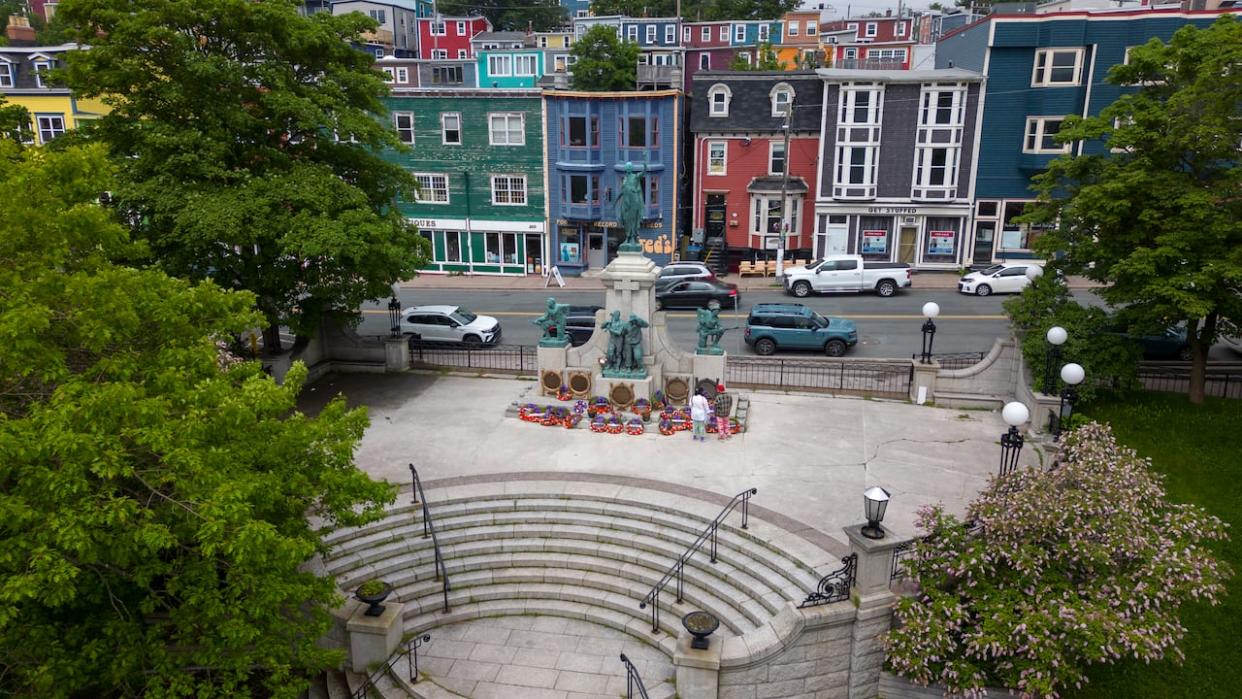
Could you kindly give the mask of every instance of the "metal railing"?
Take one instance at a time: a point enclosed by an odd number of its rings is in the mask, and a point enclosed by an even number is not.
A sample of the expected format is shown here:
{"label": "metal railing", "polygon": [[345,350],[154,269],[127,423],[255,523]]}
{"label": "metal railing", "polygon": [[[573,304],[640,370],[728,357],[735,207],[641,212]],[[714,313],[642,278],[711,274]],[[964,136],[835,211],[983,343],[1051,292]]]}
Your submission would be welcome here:
{"label": "metal railing", "polygon": [[[952,370],[964,369],[975,365],[981,362],[987,354],[986,352],[962,352],[958,353],[934,353],[930,356],[939,363],[941,369]],[[918,354],[912,354],[912,359],[918,359]]]}
{"label": "metal railing", "polygon": [[642,680],[637,670],[625,654],[621,652],[620,659],[624,666],[627,674],[626,689],[626,699],[634,699],[636,688],[639,699],[649,699],[648,693]]}
{"label": "metal railing", "polygon": [[440,545],[437,536],[421,481],[415,466],[411,462],[409,466],[412,476],[413,485],[412,490],[412,504],[421,506],[423,526],[423,538],[431,537],[434,551],[436,581],[442,581],[443,607],[443,612],[448,613],[450,609],[448,598],[451,587]]}
{"label": "metal railing", "polygon": [[408,677],[411,684],[416,684],[418,680],[418,648],[430,640],[430,634],[414,637],[404,642],[398,652],[391,656],[386,663],[367,676],[363,682],[351,695],[351,699],[367,699],[372,695],[371,690],[379,691],[376,683],[380,677],[392,670],[394,666],[403,656],[407,660]]}
{"label": "metal railing", "polygon": [[809,594],[798,608],[804,608],[824,605],[850,599],[850,590],[854,585],[856,580],[857,564],[858,557],[856,553],[851,553],[842,559],[842,567],[827,574],[819,581],[816,591]]}
{"label": "metal railing", "polygon": [[[1139,385],[1147,390],[1161,392],[1189,393],[1191,370],[1189,365],[1145,364],[1139,366],[1136,376]],[[1235,399],[1242,399],[1242,365],[1231,364],[1223,366],[1214,366],[1209,363],[1205,369],[1204,390],[1205,396]]]}
{"label": "metal railing", "polygon": [[913,546],[915,542],[912,540],[897,545],[893,550],[892,555],[892,564],[890,576],[890,582],[895,581],[909,577],[909,572],[905,567],[904,562],[911,554]]}
{"label": "metal railing", "polygon": [[534,376],[538,371],[537,347],[520,345],[497,345],[489,347],[470,348],[455,344],[417,341],[412,340],[409,345],[409,354],[411,367],[423,366],[474,369],[485,369],[489,371]]}
{"label": "metal railing", "polygon": [[717,562],[718,530],[725,517],[740,504],[742,515],[741,529],[748,529],[748,500],[757,493],[757,488],[751,488],[734,496],[729,502],[653,587],[640,604],[640,609],[644,609],[650,604],[652,612],[652,633],[659,632],[659,596],[664,587],[676,576],[677,582],[677,596],[676,603],[682,603],[684,590],[684,569],[691,556],[710,540],[710,561],[713,565]]}
{"label": "metal railing", "polygon": [[731,386],[743,387],[812,390],[832,393],[904,398],[909,395],[912,367],[906,360],[884,361],[870,361],[827,359],[793,359],[758,357],[735,357],[729,358],[726,368],[727,383]]}

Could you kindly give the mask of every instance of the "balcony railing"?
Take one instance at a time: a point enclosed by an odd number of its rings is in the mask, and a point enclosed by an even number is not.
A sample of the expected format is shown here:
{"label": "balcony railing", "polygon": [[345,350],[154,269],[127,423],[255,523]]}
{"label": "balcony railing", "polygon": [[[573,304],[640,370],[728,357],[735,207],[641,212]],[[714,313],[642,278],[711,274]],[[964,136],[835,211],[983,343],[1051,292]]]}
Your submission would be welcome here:
{"label": "balcony railing", "polygon": [[671,87],[680,86],[682,82],[682,75],[680,66],[670,65],[650,65],[638,64],[637,69],[637,81],[639,88],[654,85],[666,85]]}
{"label": "balcony railing", "polygon": [[832,68],[843,69],[866,70],[904,70],[904,65],[902,61],[888,60],[846,59],[842,59],[833,63]]}

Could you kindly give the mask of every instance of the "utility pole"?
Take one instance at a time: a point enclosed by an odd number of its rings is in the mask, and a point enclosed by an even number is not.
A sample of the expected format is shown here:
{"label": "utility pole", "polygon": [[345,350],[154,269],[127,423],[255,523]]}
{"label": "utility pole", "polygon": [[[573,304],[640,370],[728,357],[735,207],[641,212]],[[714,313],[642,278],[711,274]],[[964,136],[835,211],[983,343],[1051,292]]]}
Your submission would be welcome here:
{"label": "utility pole", "polygon": [[792,93],[786,109],[784,127],[784,148],[783,179],[781,191],[781,216],[782,222],[778,244],[775,276],[779,279],[784,276],[784,256],[788,232],[792,229],[790,214],[791,208],[788,204],[788,190],[790,175],[790,165],[791,161],[790,152],[791,119],[794,106],[795,97]]}

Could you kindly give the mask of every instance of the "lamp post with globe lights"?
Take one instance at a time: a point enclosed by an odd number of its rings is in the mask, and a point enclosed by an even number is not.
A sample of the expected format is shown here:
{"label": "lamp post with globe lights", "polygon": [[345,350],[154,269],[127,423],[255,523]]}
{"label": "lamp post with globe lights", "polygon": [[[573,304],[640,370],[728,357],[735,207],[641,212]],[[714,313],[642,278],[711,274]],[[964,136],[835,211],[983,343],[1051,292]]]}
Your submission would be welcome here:
{"label": "lamp post with globe lights", "polygon": [[922,312],[926,320],[922,327],[922,342],[921,363],[926,364],[931,363],[932,357],[932,349],[936,327],[933,319],[938,316],[940,312],[940,308],[938,304],[934,302],[927,302],[922,308]]}
{"label": "lamp post with globe lights", "polygon": [[1049,350],[1046,356],[1045,371],[1042,392],[1046,395],[1055,395],[1056,385],[1053,369],[1061,360],[1061,346],[1067,341],[1068,335],[1066,330],[1058,325],[1047,330],[1046,339],[1050,346]]}
{"label": "lamp post with globe lights", "polygon": [[1018,428],[1029,420],[1030,414],[1026,405],[1020,402],[1014,401],[1005,405],[1002,411],[1002,417],[1009,426],[1009,430],[1000,437],[1002,451],[999,472],[999,476],[1005,476],[1016,470],[1020,453],[1024,444],[1024,438]]}
{"label": "lamp post with globe lights", "polygon": [[1081,365],[1074,363],[1070,363],[1063,366],[1060,373],[1061,379],[1066,385],[1062,391],[1056,428],[1053,433],[1054,437],[1059,438],[1062,431],[1062,427],[1071,417],[1077,398],[1076,386],[1082,383],[1085,378],[1085,371]]}

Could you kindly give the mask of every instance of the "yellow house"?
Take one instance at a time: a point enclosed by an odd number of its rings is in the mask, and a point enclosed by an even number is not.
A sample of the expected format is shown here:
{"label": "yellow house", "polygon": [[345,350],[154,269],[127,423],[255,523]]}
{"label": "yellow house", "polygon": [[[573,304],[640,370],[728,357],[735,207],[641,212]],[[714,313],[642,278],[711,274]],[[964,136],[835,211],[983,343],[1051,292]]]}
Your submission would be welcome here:
{"label": "yellow house", "polygon": [[553,31],[549,32],[533,32],[534,46],[538,48],[559,49],[566,49],[571,47],[574,39],[574,35],[572,31]]}
{"label": "yellow house", "polygon": [[79,47],[73,43],[57,46],[0,46],[0,92],[8,103],[25,107],[31,115],[31,123],[26,138],[27,142],[41,145],[77,127],[84,121],[101,117],[109,108],[99,99],[79,99],[73,96],[68,88],[50,84],[46,77],[49,71],[64,66],[64,54]]}

